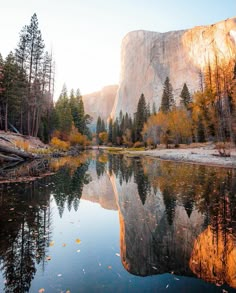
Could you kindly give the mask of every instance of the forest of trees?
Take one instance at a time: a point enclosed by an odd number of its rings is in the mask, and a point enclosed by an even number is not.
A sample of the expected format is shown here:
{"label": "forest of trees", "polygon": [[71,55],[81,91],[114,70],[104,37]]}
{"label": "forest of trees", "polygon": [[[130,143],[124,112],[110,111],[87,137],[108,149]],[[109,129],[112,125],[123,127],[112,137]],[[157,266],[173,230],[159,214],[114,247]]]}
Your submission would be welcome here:
{"label": "forest of trees", "polygon": [[92,134],[88,126],[92,118],[85,113],[82,97],[80,91],[71,90],[69,96],[65,85],[57,101],[53,103],[55,64],[52,53],[46,52],[36,13],[31,18],[29,25],[24,26],[20,33],[19,42],[14,51],[10,52],[4,60],[0,54],[0,129],[6,131],[10,130],[31,136],[38,137],[47,143],[51,141],[53,145],[65,150],[74,145],[88,146],[90,143],[132,147],[147,146],[156,147],[157,144],[173,144],[177,146],[182,143],[203,142],[209,141],[236,143],[236,64],[234,59],[225,61],[219,59],[217,52],[215,54],[215,61],[208,64],[199,74],[199,91],[191,94],[185,82],[179,97],[174,97],[171,81],[167,75],[163,85],[163,92],[159,109],[156,109],[156,104],[151,105],[147,103],[143,92],[140,96],[135,113],[131,114],[120,112],[118,117],[105,121],[99,116],[97,122],[96,133]]}
{"label": "forest of trees", "polygon": [[21,133],[27,135],[44,137],[45,129],[50,129],[50,117],[53,106],[54,74],[55,65],[52,54],[45,50],[45,46],[38,23],[37,15],[35,13],[32,17],[29,25],[24,26],[20,33],[19,41],[15,51],[9,53],[5,60],[0,56],[0,128],[6,131],[16,129]]}
{"label": "forest of trees", "polygon": [[[155,102],[151,110],[145,99],[144,94],[141,94],[136,111],[133,116],[120,112],[119,116],[114,122],[111,118],[107,129],[105,122],[99,117],[97,123],[97,143],[100,144],[131,146],[137,147],[147,145],[154,147],[158,144],[164,144],[168,147],[169,143],[177,146],[181,143],[204,142],[211,141],[224,143],[229,142],[235,144],[236,140],[236,63],[233,59],[226,62],[217,63],[217,56],[215,64],[208,64],[204,72],[199,72],[199,90],[191,95],[186,83],[184,83],[179,97],[175,99],[173,93],[173,89],[169,77],[166,77],[163,88],[160,107],[157,113]],[[179,99],[178,103],[175,102]]]}
{"label": "forest of trees", "polygon": [[54,105],[53,101],[55,74],[55,62],[51,53],[45,50],[45,46],[39,26],[36,13],[31,18],[29,25],[24,26],[20,33],[19,42],[14,52],[10,52],[4,61],[0,53],[0,129],[6,131],[10,130],[31,136],[38,137],[47,143],[52,139],[54,144],[65,149],[71,145],[78,144],[86,144],[91,135],[88,126],[92,118],[84,112],[84,107],[82,97],[78,89],[75,94],[72,89],[69,97],[65,84],[58,100]]}

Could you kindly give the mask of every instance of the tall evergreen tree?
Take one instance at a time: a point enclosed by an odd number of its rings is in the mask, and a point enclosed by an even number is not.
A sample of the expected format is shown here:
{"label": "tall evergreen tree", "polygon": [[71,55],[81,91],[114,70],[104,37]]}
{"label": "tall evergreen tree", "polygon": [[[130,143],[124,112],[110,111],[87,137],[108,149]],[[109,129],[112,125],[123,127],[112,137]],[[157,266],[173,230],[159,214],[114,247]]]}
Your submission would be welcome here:
{"label": "tall evergreen tree", "polygon": [[145,97],[143,93],[142,93],[138,102],[136,116],[136,140],[138,141],[142,141],[142,137],[141,132],[145,122],[147,121],[147,109]]}
{"label": "tall evergreen tree", "polygon": [[173,89],[168,76],[166,79],[164,83],[164,85],[162,97],[160,111],[164,112],[162,113],[166,113],[170,111],[171,111],[175,104],[173,94]]}
{"label": "tall evergreen tree", "polygon": [[8,131],[9,114],[10,110],[15,112],[18,105],[18,100],[16,95],[17,93],[17,84],[16,84],[18,69],[16,62],[15,64],[14,56],[12,52],[10,52],[5,61],[3,67],[3,87],[4,91],[2,95],[1,96],[1,103],[3,107],[4,115],[4,127],[5,131]]}
{"label": "tall evergreen tree", "polygon": [[181,105],[182,105],[187,109],[189,109],[189,105],[191,102],[191,96],[187,86],[185,82],[182,90],[180,96],[181,99],[180,100]]}
{"label": "tall evergreen tree", "polygon": [[66,86],[64,85],[61,93],[57,102],[56,101],[55,109],[57,114],[58,124],[58,129],[61,133],[62,138],[67,138],[71,130],[72,126],[73,118],[71,113],[71,109],[68,97],[67,92]]}
{"label": "tall evergreen tree", "polygon": [[112,120],[110,117],[109,121],[108,134],[108,142],[111,143],[112,143]]}

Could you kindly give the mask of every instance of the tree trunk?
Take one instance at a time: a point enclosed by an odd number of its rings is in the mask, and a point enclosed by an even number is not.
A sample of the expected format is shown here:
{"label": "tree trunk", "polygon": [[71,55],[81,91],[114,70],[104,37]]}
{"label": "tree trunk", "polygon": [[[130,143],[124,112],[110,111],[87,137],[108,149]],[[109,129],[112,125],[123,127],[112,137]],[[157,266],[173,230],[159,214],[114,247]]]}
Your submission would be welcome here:
{"label": "tree trunk", "polygon": [[4,129],[5,127],[5,132],[9,131],[8,130],[8,103],[6,103],[5,108],[5,126]]}
{"label": "tree trunk", "polygon": [[8,146],[0,145],[0,152],[8,154],[10,154],[18,156],[24,159],[31,159],[35,158],[32,154],[28,153],[25,152]]}
{"label": "tree trunk", "polygon": [[31,131],[30,122],[30,107],[28,107],[27,120],[27,128],[28,134],[29,136]]}

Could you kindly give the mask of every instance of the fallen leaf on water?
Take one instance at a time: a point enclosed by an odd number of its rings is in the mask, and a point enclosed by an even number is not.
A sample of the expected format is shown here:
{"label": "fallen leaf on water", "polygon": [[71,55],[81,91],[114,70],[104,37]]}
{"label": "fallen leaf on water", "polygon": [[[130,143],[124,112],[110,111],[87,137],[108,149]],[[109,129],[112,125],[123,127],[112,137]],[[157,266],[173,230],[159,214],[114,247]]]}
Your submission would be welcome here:
{"label": "fallen leaf on water", "polygon": [[78,244],[80,244],[81,240],[80,239],[76,239],[75,242]]}
{"label": "fallen leaf on water", "polygon": [[116,253],[116,256],[120,256],[120,254],[118,253]]}
{"label": "fallen leaf on water", "polygon": [[112,266],[108,266],[108,269],[112,269]]}
{"label": "fallen leaf on water", "polygon": [[66,245],[66,243],[63,243],[62,246],[65,247]]}
{"label": "fallen leaf on water", "polygon": [[77,250],[78,254],[80,251],[81,250]]}
{"label": "fallen leaf on water", "polygon": [[46,289],[42,288],[37,291],[40,293],[42,293],[46,291],[44,290]]}
{"label": "fallen leaf on water", "polygon": [[66,293],[70,293],[70,290],[67,290]]}
{"label": "fallen leaf on water", "polygon": [[46,260],[50,261],[48,260],[51,260],[51,256],[47,256],[46,259]]}
{"label": "fallen leaf on water", "polygon": [[61,274],[56,275],[59,277],[60,277],[63,275]]}
{"label": "fallen leaf on water", "polygon": [[51,241],[49,245],[50,247],[54,246],[55,242],[53,241]]}

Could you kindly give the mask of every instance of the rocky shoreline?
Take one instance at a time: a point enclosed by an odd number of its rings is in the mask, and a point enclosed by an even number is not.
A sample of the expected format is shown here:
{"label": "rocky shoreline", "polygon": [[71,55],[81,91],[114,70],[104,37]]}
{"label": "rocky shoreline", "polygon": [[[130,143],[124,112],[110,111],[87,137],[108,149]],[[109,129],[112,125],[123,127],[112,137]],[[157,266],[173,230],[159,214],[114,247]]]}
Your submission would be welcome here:
{"label": "rocky shoreline", "polygon": [[231,157],[221,157],[216,149],[208,149],[204,148],[198,148],[176,149],[159,149],[139,151],[125,151],[125,154],[129,156],[147,156],[164,160],[175,161],[179,162],[194,163],[206,165],[226,167],[229,168],[236,168],[236,149],[231,150]]}

